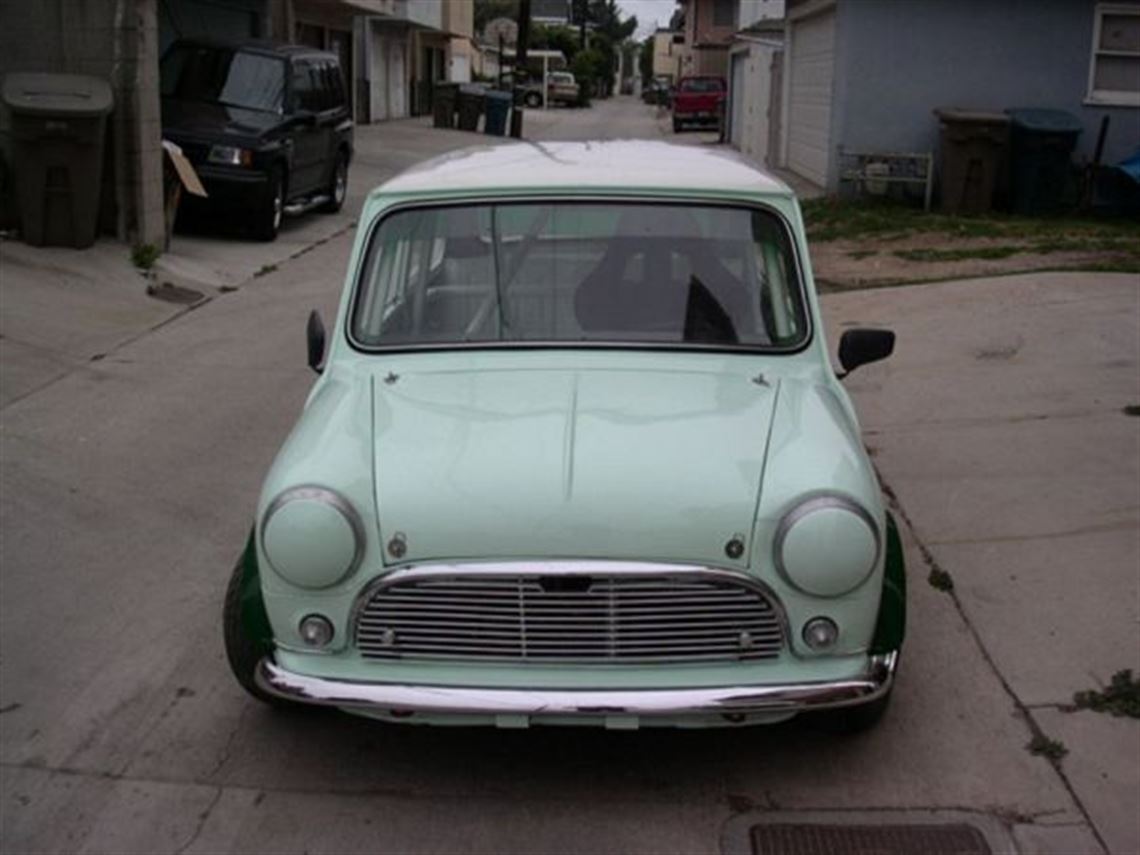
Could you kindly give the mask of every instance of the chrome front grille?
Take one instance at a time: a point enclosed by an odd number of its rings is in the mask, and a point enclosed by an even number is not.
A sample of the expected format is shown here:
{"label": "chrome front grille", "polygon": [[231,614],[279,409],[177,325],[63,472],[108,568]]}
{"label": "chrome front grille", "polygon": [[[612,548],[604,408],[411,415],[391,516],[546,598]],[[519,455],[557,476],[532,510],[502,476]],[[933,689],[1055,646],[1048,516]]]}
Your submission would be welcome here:
{"label": "chrome front grille", "polygon": [[729,574],[708,571],[685,574],[493,575],[478,572],[418,576],[413,572],[384,581],[367,593],[355,621],[355,644],[363,657],[379,661],[408,658],[459,661],[514,661],[566,663],[732,661],[774,658],[784,644],[781,615],[760,589]]}

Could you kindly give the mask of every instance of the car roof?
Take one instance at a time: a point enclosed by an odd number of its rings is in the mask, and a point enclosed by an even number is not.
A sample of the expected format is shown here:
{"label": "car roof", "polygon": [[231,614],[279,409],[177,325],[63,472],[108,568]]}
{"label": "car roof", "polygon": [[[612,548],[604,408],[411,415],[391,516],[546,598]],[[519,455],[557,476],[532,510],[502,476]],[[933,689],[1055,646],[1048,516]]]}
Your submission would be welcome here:
{"label": "car roof", "polygon": [[639,189],[757,193],[788,196],[793,194],[786,184],[733,151],[722,148],[711,148],[641,140],[617,140],[597,142],[527,142],[466,148],[422,162],[380,186],[374,193],[422,193],[482,190],[594,190],[615,191]]}

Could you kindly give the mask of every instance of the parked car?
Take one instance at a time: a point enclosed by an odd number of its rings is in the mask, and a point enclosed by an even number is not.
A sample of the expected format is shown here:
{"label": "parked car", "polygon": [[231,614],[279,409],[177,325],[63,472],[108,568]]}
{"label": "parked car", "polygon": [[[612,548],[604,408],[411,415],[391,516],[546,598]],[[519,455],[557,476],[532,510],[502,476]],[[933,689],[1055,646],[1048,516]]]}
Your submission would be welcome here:
{"label": "parked car", "polygon": [[673,132],[680,132],[686,124],[714,125],[718,123],[727,93],[725,78],[711,76],[690,76],[681,79],[673,94]]}
{"label": "parked car", "polygon": [[[552,71],[547,74],[547,83],[545,93],[542,83],[536,79],[527,80],[520,84],[523,90],[523,104],[531,108],[541,108],[548,93],[551,104],[577,104],[579,97],[579,86],[573,74],[566,71]],[[513,75],[505,74],[503,80],[503,85],[510,87],[513,83]]]}
{"label": "parked car", "polygon": [[652,105],[670,105],[672,96],[672,82],[670,78],[663,76],[656,76],[648,82],[642,92],[642,100],[646,103]]}
{"label": "parked car", "polygon": [[[334,213],[343,206],[352,151],[352,121],[337,55],[298,46],[263,42],[229,45],[187,40],[173,43],[161,61],[162,136],[178,144],[195,168],[209,196],[204,204],[212,211],[242,211],[259,239],[274,240],[284,215],[316,209]],[[203,204],[192,197],[184,197],[184,205]]]}
{"label": "parked car", "polygon": [[[371,193],[362,214],[336,325],[328,334],[315,311],[308,321],[308,361],[320,376],[264,483],[248,545],[231,578],[224,615],[227,658],[239,683],[261,700],[332,706],[387,721],[525,726],[530,723],[716,726],[769,723],[805,713],[840,731],[871,726],[889,700],[905,619],[903,555],[847,395],[832,369],[796,200],[787,186],[724,152],[646,141],[479,147],[422,164]],[[885,330],[847,329],[838,356],[846,372],[891,353],[893,334]]]}

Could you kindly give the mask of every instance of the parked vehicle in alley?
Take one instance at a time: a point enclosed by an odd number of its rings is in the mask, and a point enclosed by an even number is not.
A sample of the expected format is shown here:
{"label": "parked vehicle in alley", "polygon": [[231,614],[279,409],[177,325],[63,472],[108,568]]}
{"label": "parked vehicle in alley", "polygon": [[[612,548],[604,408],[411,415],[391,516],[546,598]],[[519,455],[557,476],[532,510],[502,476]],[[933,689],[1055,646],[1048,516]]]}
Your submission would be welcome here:
{"label": "parked vehicle in alley", "polygon": [[[265,480],[247,547],[232,575],[223,616],[228,660],[239,683],[260,700],[332,706],[385,721],[518,727],[536,724],[723,726],[777,722],[801,714],[842,732],[872,726],[887,707],[905,622],[903,554],[848,396],[832,370],[796,199],[785,185],[724,151],[654,142],[610,141],[477,147],[421,164],[372,192],[364,208],[336,324],[329,333],[315,311],[308,320],[308,361],[320,378]],[[838,358],[846,371],[890,354],[895,337],[888,330],[847,329]]]}
{"label": "parked vehicle in alley", "polygon": [[727,93],[725,78],[710,76],[691,76],[682,78],[673,92],[672,107],[674,132],[680,132],[686,124],[714,125],[718,123]]}
{"label": "parked vehicle in alley", "polygon": [[[531,108],[542,108],[548,96],[550,104],[576,104],[579,99],[579,86],[573,74],[567,71],[552,71],[547,74],[545,90],[539,79],[530,79],[520,84],[523,91],[522,98],[524,105]],[[513,76],[507,73],[503,78],[503,85],[509,87],[513,86]]]}
{"label": "parked vehicle in alley", "polygon": [[164,55],[161,64],[162,123],[164,137],[179,145],[198,173],[209,197],[202,202],[184,197],[184,206],[206,205],[212,213],[238,211],[250,221],[254,234],[262,240],[274,240],[284,215],[316,209],[334,213],[343,206],[352,151],[352,121],[338,56],[302,46],[255,42],[231,45],[189,40],[175,42]]}
{"label": "parked vehicle in alley", "polygon": [[672,95],[672,80],[666,76],[656,76],[649,81],[642,91],[642,99],[646,104],[667,106],[671,103]]}

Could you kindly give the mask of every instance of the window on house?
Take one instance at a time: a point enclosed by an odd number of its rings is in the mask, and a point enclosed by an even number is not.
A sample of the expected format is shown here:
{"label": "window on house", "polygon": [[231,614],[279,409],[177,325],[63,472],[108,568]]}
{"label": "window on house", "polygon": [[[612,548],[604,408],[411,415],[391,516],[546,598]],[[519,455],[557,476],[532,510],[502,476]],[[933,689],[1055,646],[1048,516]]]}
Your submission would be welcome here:
{"label": "window on house", "polygon": [[717,27],[730,27],[735,26],[736,0],[713,0],[713,25]]}
{"label": "window on house", "polygon": [[1093,42],[1090,63],[1088,100],[1097,103],[1121,105],[1140,105],[1140,5],[1097,4],[1094,13]]}

